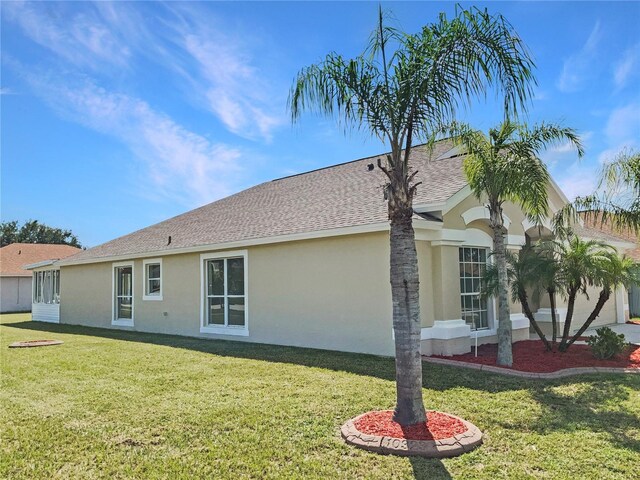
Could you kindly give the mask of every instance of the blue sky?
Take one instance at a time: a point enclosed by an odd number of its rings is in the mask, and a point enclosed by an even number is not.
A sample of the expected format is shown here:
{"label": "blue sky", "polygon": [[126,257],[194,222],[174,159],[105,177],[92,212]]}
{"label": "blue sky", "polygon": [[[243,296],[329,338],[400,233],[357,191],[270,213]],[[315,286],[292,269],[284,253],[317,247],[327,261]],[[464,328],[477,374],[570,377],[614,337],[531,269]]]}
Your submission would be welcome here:
{"label": "blue sky", "polygon": [[[309,115],[292,127],[286,108],[287,95],[296,72],[333,50],[351,57],[361,52],[376,21],[378,3],[268,3],[174,3],[2,2],[1,121],[1,220],[37,219],[58,227],[70,228],[90,247],[264,181],[385,151],[385,146],[363,134],[344,135],[333,120]],[[640,145],[640,2],[496,2],[486,5],[492,13],[501,13],[512,23],[535,57],[538,84],[527,121],[556,121],[579,130],[588,151],[579,163],[574,152],[562,145],[544,153],[553,175],[569,197],[592,191],[600,164],[621,148]],[[455,3],[382,3],[403,30],[413,32],[435,19],[439,11],[453,13]],[[477,101],[460,118],[485,131],[502,119],[492,96],[488,101]]]}

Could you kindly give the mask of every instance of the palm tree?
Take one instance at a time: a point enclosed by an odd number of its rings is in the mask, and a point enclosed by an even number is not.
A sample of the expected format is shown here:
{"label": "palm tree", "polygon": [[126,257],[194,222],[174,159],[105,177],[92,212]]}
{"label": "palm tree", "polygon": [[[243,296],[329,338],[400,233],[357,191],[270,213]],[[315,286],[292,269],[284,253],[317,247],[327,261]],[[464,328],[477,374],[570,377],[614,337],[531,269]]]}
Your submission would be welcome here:
{"label": "palm tree", "polygon": [[[529,300],[528,290],[539,288],[538,279],[544,259],[531,245],[524,245],[517,254],[507,251],[505,256],[507,267],[507,284],[510,289],[512,301],[518,301],[521,305],[524,314],[545,346],[547,350],[551,351],[552,347],[535,319]],[[482,296],[486,298],[497,295],[500,289],[499,272],[497,266],[495,263],[488,265],[482,280]]]}
{"label": "palm tree", "polygon": [[616,255],[615,248],[600,241],[582,239],[575,234],[564,240],[560,239],[546,242],[541,247],[558,261],[558,282],[563,285],[564,293],[567,299],[567,308],[561,342],[559,346],[559,351],[563,352],[567,350],[569,341],[576,298],[579,293],[587,295],[587,289],[591,286],[603,285],[606,274],[604,273],[607,262],[611,262],[611,257]]}
{"label": "palm tree", "polygon": [[489,223],[493,233],[493,253],[498,271],[499,288],[498,293],[498,348],[497,365],[512,366],[512,337],[508,297],[508,290],[505,237],[507,231],[504,225],[503,204],[507,201],[519,204],[528,218],[540,224],[548,212],[548,195],[547,191],[550,181],[549,173],[545,165],[538,157],[540,151],[551,145],[567,141],[576,148],[579,156],[583,156],[583,148],[577,135],[572,129],[552,124],[541,124],[530,128],[506,120],[496,128],[489,130],[488,136],[465,125],[455,125],[451,128],[456,138],[456,142],[466,150],[467,155],[464,161],[464,170],[472,191],[477,198],[485,203],[489,211]]}
{"label": "palm tree", "polygon": [[397,397],[394,420],[403,425],[424,422],[426,417],[422,397],[422,365],[420,353],[421,322],[419,308],[419,283],[414,231],[412,226],[413,200],[418,184],[414,180],[416,171],[412,171],[410,160],[414,140],[431,140],[442,125],[453,120],[456,107],[462,102],[467,103],[478,94],[485,94],[490,86],[503,94],[506,114],[514,114],[530,99],[533,63],[521,41],[509,23],[501,15],[492,15],[476,8],[464,9],[457,7],[455,17],[450,20],[442,13],[436,23],[425,26],[419,34],[405,34],[384,25],[381,8],[378,25],[364,53],[353,59],[346,59],[336,53],[329,53],[324,60],[300,71],[290,93],[289,102],[293,121],[297,121],[304,110],[313,109],[327,115],[335,114],[343,120],[345,128],[353,127],[366,130],[390,146],[390,153],[377,163],[385,176],[390,226],[390,278],[393,308],[393,325],[395,340]]}
{"label": "palm tree", "polygon": [[585,332],[600,313],[605,304],[609,299],[613,290],[618,286],[623,285],[627,287],[633,283],[637,284],[640,280],[637,267],[633,260],[627,257],[619,257],[617,253],[609,251],[603,254],[594,264],[596,268],[591,279],[592,283],[601,288],[596,305],[582,326],[570,339],[565,342],[565,347],[560,351],[566,351]]}

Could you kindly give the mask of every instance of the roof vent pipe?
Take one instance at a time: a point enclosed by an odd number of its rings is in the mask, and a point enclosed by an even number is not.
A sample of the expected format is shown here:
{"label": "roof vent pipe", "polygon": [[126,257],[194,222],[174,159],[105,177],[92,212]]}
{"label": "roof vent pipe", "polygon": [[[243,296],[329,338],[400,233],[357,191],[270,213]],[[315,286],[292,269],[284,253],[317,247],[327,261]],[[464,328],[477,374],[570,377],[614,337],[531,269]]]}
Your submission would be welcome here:
{"label": "roof vent pipe", "polygon": [[171,244],[172,241],[172,237],[170,236],[168,236],[168,241],[167,246]]}

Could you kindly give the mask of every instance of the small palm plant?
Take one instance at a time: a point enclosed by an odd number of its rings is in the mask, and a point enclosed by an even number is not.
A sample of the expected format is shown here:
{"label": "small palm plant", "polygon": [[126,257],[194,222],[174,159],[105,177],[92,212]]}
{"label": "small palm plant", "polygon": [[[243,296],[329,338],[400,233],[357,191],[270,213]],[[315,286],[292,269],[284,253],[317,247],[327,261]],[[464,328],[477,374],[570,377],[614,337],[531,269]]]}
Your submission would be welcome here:
{"label": "small palm plant", "polygon": [[632,284],[638,284],[640,281],[637,265],[633,260],[628,257],[621,257],[615,252],[606,251],[600,254],[595,260],[594,264],[596,268],[591,279],[592,284],[600,288],[598,299],[594,308],[582,326],[570,339],[565,342],[564,352],[586,331],[601,312],[605,304],[609,299],[616,287],[623,285],[627,287]]}
{"label": "small palm plant", "polygon": [[[524,314],[539,337],[543,342],[547,350],[551,351],[552,347],[536,320],[530,305],[528,291],[539,288],[539,273],[544,259],[532,246],[526,245],[516,254],[507,250],[506,254],[507,274],[507,284],[510,291],[512,301],[520,303]],[[499,292],[500,288],[498,269],[495,263],[487,266],[483,278],[481,295],[485,298],[494,296]]]}
{"label": "small palm plant", "polygon": [[[603,242],[592,240],[585,240],[575,235],[571,235],[564,241],[560,240],[550,241],[540,245],[540,249],[547,255],[554,257],[558,265],[556,276],[557,282],[563,285],[563,293],[567,299],[567,310],[559,351],[565,352],[591,324],[600,313],[605,303],[610,297],[613,288],[618,285],[631,283],[634,276],[634,265],[631,260],[619,257],[615,248]],[[571,329],[576,299],[579,293],[588,297],[588,287],[596,287],[601,289],[595,308],[582,326],[575,335],[571,336]]]}

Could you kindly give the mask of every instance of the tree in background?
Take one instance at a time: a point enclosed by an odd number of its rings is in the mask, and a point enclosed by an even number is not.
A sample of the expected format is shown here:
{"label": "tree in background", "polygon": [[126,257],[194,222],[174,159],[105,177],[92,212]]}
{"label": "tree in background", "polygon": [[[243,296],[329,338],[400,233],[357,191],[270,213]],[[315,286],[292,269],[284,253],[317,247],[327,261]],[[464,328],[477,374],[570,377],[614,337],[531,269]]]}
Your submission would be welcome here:
{"label": "tree in background", "polygon": [[0,223],[0,247],[15,243],[31,243],[54,244],[64,244],[76,247],[81,248],[81,244],[71,230],[66,230],[45,225],[35,220],[26,221],[20,228],[18,221],[10,221]]}
{"label": "tree in background", "polygon": [[542,124],[530,127],[506,120],[495,128],[490,129],[487,135],[466,125],[454,125],[452,129],[456,143],[463,147],[467,155],[464,160],[464,170],[472,192],[480,202],[484,202],[489,211],[489,224],[493,234],[493,250],[498,276],[497,292],[498,304],[498,346],[497,365],[512,366],[512,331],[508,298],[508,279],[505,237],[507,233],[504,223],[503,205],[506,201],[518,204],[527,217],[539,225],[548,213],[548,190],[550,183],[550,176],[546,166],[538,157],[541,151],[551,145],[567,141],[575,147],[579,156],[583,156],[583,148],[574,130],[554,124]]}
{"label": "tree in background", "polygon": [[414,181],[417,172],[411,168],[410,157],[415,140],[428,141],[447,124],[453,121],[456,108],[460,103],[469,104],[472,98],[486,94],[489,87],[495,87],[504,97],[505,115],[513,115],[530,99],[533,63],[520,39],[510,24],[501,15],[490,15],[486,10],[456,8],[455,18],[449,19],[442,12],[437,22],[426,26],[417,34],[405,34],[385,25],[380,8],[378,26],[371,36],[369,48],[352,60],[335,53],[328,54],[323,61],[300,71],[291,90],[289,101],[293,121],[298,120],[303,110],[312,109],[327,115],[337,115],[344,123],[345,128],[364,129],[388,145],[392,151],[377,163],[385,176],[390,226],[390,273],[396,358],[396,404],[394,420],[403,425],[422,423],[426,418],[422,395],[422,364],[420,346],[421,322],[419,307],[419,283],[414,229],[412,225],[413,199],[419,184]]}

